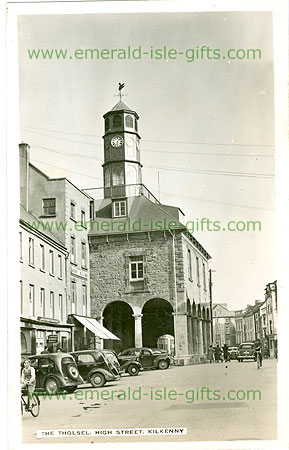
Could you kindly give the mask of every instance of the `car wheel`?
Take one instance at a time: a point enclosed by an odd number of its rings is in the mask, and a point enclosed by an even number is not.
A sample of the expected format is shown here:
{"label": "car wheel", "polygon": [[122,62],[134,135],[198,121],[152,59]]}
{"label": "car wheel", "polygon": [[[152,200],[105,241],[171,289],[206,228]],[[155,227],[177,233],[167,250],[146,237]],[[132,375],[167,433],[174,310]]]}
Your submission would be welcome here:
{"label": "car wheel", "polygon": [[69,376],[73,379],[77,380],[79,376],[79,372],[77,368],[77,366],[76,368],[73,364],[69,364],[67,367],[67,371]]}
{"label": "car wheel", "polygon": [[67,393],[71,393],[75,392],[75,391],[77,388],[77,386],[69,386],[71,387],[66,387],[65,389]]}
{"label": "car wheel", "polygon": [[165,360],[160,360],[158,364],[158,368],[161,370],[163,370],[167,369],[169,365],[167,361]]}
{"label": "car wheel", "polygon": [[133,364],[132,364],[128,367],[127,372],[128,372],[130,376],[137,376],[139,373],[139,367],[137,365]]}
{"label": "car wheel", "polygon": [[93,387],[101,387],[105,385],[106,381],[106,380],[103,374],[101,373],[95,373],[90,376],[90,383],[91,383]]}
{"label": "car wheel", "polygon": [[53,394],[57,393],[59,389],[56,380],[52,378],[48,378],[45,384],[45,391],[49,394]]}

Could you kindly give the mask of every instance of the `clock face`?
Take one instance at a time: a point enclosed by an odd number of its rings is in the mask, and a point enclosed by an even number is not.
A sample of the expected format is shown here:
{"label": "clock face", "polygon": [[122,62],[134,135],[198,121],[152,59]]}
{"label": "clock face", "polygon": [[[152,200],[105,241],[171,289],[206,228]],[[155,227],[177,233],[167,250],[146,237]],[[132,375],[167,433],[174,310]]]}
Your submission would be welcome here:
{"label": "clock face", "polygon": [[118,148],[122,146],[123,144],[123,138],[120,136],[114,136],[111,140],[111,144],[114,148]]}

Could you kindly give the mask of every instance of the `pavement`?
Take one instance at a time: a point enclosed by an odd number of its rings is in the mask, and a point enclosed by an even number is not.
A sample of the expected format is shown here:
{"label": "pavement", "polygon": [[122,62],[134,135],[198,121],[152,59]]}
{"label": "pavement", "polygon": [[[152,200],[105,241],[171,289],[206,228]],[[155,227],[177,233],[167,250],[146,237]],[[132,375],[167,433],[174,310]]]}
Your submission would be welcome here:
{"label": "pavement", "polygon": [[[116,382],[107,383],[103,388],[95,389],[87,384],[73,394],[67,394],[65,399],[54,396],[50,399],[41,399],[40,414],[35,419],[28,413],[23,413],[22,430],[23,443],[70,443],[155,442],[164,441],[173,442],[196,441],[272,440],[277,439],[277,360],[269,359],[263,362],[263,367],[258,371],[255,361],[206,364],[180,367],[173,366],[166,370],[145,371],[134,377],[126,375]],[[37,437],[37,430],[69,430],[105,430],[112,429],[125,430],[122,435],[112,436],[107,432],[102,435],[76,435],[61,437]],[[154,429],[161,428],[172,430],[177,428],[186,429],[175,434],[167,434]],[[143,435],[142,429],[149,428],[149,435]]]}

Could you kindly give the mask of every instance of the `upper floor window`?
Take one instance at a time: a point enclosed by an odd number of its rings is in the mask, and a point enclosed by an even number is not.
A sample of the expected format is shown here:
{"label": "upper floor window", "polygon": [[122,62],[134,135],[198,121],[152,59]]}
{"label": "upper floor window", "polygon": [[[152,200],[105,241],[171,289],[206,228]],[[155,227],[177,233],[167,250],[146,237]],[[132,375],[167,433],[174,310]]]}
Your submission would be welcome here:
{"label": "upper floor window", "polygon": [[124,172],[122,167],[114,167],[112,173],[112,182],[113,186],[122,185],[124,184]]}
{"label": "upper floor window", "polygon": [[23,282],[24,281],[20,280],[20,311],[22,315],[23,312]]}
{"label": "upper floor window", "polygon": [[191,251],[189,248],[187,251],[187,255],[188,271],[188,277],[191,282],[192,280],[192,264]]}
{"label": "upper floor window", "polygon": [[64,316],[63,312],[64,314],[63,302],[63,298],[62,294],[59,294],[59,318],[62,322],[63,320]]}
{"label": "upper floor window", "polygon": [[108,168],[106,168],[104,172],[104,185],[105,187],[109,187],[111,185],[110,174],[110,169]]}
{"label": "upper floor window", "polygon": [[208,289],[207,288],[206,272],[206,270],[205,263],[202,264],[203,270],[203,282],[204,290]]}
{"label": "upper floor window", "polygon": [[30,237],[29,238],[29,265],[35,266],[34,265],[34,239]]}
{"label": "upper floor window", "polygon": [[86,215],[84,210],[81,210],[81,225],[84,227],[86,227]]}
{"label": "upper floor window", "polygon": [[72,314],[75,314],[76,312],[77,294],[76,287],[76,283],[77,282],[73,281],[71,283],[71,310]]}
{"label": "upper floor window", "polygon": [[200,270],[199,263],[199,259],[200,258],[196,257],[196,265],[197,277],[197,281],[199,287],[200,285]]}
{"label": "upper floor window", "polygon": [[87,261],[86,246],[86,242],[82,242],[81,245],[81,266],[85,268],[87,267]]}
{"label": "upper floor window", "polygon": [[45,249],[44,245],[40,244],[40,269],[41,271],[45,271]]}
{"label": "upper floor window", "polygon": [[70,204],[70,218],[74,220],[76,220],[76,206],[75,202],[71,201]]}
{"label": "upper floor window", "polygon": [[49,252],[49,266],[50,264],[49,271],[50,275],[53,275],[54,277],[54,253],[51,249]]}
{"label": "upper floor window", "polygon": [[124,200],[120,200],[122,201],[117,201],[113,202],[113,217],[122,217],[126,216],[126,201]]}
{"label": "upper floor window", "polygon": [[121,127],[122,125],[122,119],[120,115],[115,115],[113,118],[113,127]]}
{"label": "upper floor window", "polygon": [[144,257],[142,256],[134,256],[130,257],[130,281],[136,281],[143,280],[144,278]]}
{"label": "upper floor window", "polygon": [[61,279],[63,278],[63,266],[62,255],[58,255],[58,278]]}
{"label": "upper floor window", "polygon": [[94,201],[92,201],[94,200],[90,201],[90,219],[94,219]]}
{"label": "upper floor window", "polygon": [[83,315],[86,316],[87,314],[87,287],[86,285],[82,285],[82,295],[83,311]]}
{"label": "upper floor window", "polygon": [[54,198],[51,198],[47,199],[43,199],[43,215],[48,216],[52,216],[56,215],[56,199]]}
{"label": "upper floor window", "polygon": [[125,119],[125,123],[126,127],[133,128],[133,120],[132,116],[128,115],[127,115]]}
{"label": "upper floor window", "polygon": [[71,261],[72,263],[76,263],[76,241],[75,237],[71,236]]}

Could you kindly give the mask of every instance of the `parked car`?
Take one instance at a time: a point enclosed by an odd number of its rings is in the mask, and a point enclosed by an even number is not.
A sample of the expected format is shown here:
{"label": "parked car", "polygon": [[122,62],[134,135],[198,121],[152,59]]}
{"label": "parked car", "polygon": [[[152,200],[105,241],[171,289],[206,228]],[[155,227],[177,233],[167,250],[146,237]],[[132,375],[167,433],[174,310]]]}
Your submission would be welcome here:
{"label": "parked car", "polygon": [[241,362],[246,359],[253,360],[255,360],[255,350],[254,343],[243,343],[239,345],[239,346],[237,358],[239,362]]}
{"label": "parked car", "polygon": [[138,361],[141,365],[143,369],[150,369],[154,368],[163,370],[168,368],[170,364],[170,358],[167,352],[160,352],[158,348],[157,351],[147,347],[142,347],[140,348],[130,348],[120,353],[118,356],[121,365],[125,361]]}
{"label": "parked car", "polygon": [[67,353],[51,353],[47,354],[42,354],[31,356],[29,358],[31,362],[31,366],[34,367],[36,374],[36,390],[45,390],[47,393],[52,394],[64,390],[70,393],[74,392],[83,381],[75,362],[75,361],[71,355]]}
{"label": "parked car", "polygon": [[238,347],[228,347],[229,356],[231,360],[236,359],[237,359],[238,355]]}
{"label": "parked car", "polygon": [[83,379],[83,383],[90,383],[94,387],[101,387],[105,385],[107,381],[113,381],[118,380],[120,376],[118,368],[111,357],[104,351],[100,350],[82,350],[80,351],[76,351],[71,353],[75,359],[80,374]]}
{"label": "parked car", "polygon": [[112,359],[114,363],[118,368],[120,374],[124,373],[128,373],[131,376],[137,376],[142,368],[142,367],[139,361],[134,358],[128,357],[126,357],[119,359],[116,354],[113,350],[104,349],[103,351],[106,355]]}

